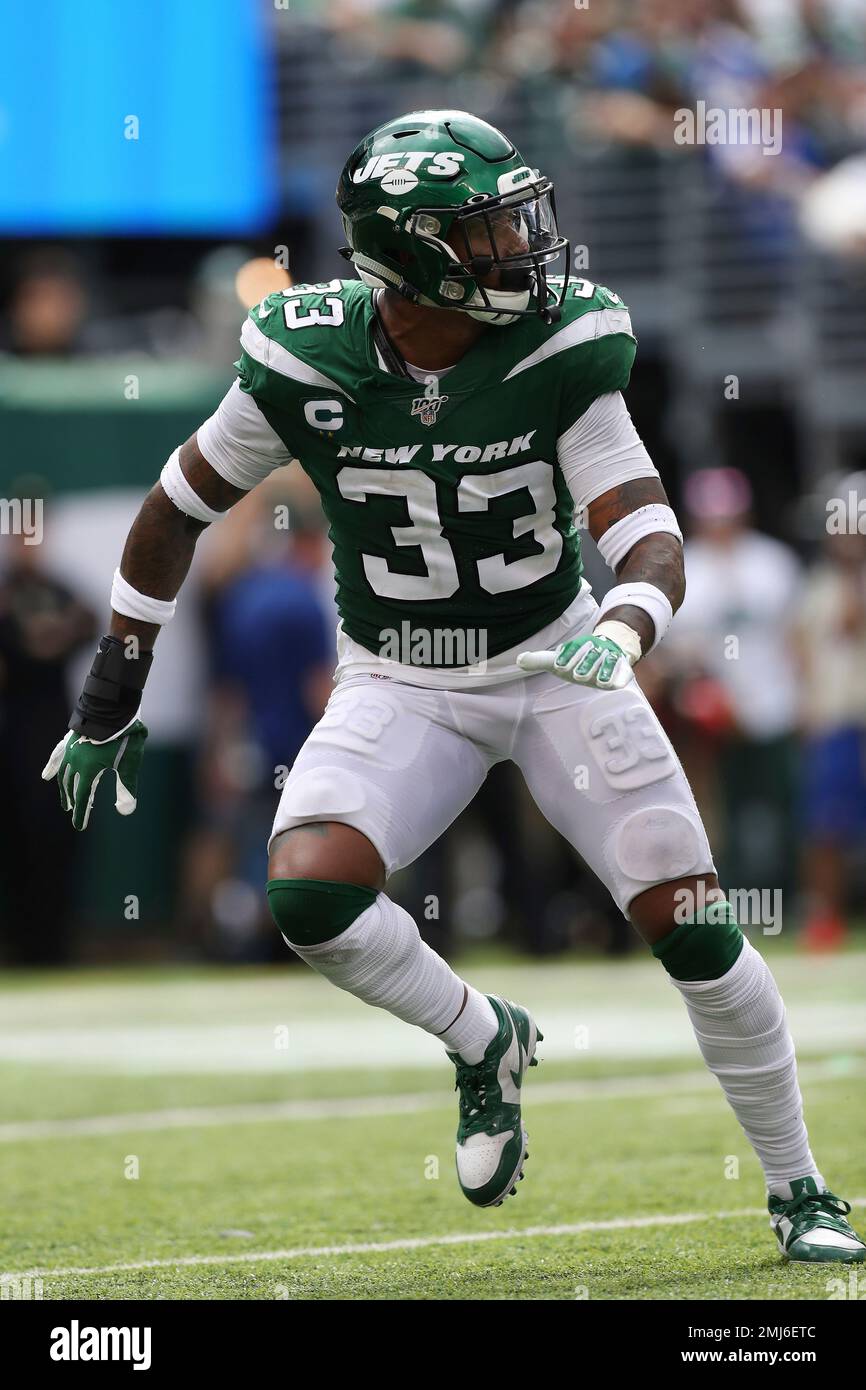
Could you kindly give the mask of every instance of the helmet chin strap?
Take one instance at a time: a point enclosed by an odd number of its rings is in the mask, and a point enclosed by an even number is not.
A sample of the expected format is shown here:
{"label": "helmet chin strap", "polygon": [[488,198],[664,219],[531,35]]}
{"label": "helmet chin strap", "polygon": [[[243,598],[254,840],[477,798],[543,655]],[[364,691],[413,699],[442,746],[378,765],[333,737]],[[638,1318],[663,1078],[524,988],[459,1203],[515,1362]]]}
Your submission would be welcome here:
{"label": "helmet chin strap", "polygon": [[528,308],[531,296],[531,290],[513,292],[486,290],[487,300],[492,309],[499,312],[491,312],[482,308],[485,302],[477,290],[465,306],[459,306],[461,310],[474,319],[495,326],[503,326],[515,322],[521,314]]}
{"label": "helmet chin strap", "polygon": [[[476,320],[494,326],[505,326],[516,321],[521,313],[528,308],[531,296],[531,289],[516,291],[485,289],[486,300],[476,287],[472,297],[463,303],[450,306]],[[435,243],[448,254],[451,261],[463,271],[463,265],[449,244],[437,237],[424,238]],[[485,304],[489,304],[496,312],[484,309]]]}
{"label": "helmet chin strap", "polygon": [[[527,309],[531,291],[507,292],[489,290],[486,295],[495,312],[473,310],[473,305],[483,306],[484,300],[477,291],[466,305],[440,305],[424,296],[419,295],[417,302],[422,305],[435,308],[443,308],[465,314],[484,323],[500,326],[515,322],[520,311]],[[390,288],[399,289],[397,276],[385,278],[385,268],[377,265],[375,272],[355,261],[355,269],[360,279],[371,288]]]}
{"label": "helmet chin strap", "polygon": [[[476,320],[491,326],[506,326],[516,321],[529,306],[532,290],[510,291],[486,289],[486,300],[477,289],[465,304],[440,305],[420,294],[414,302],[434,308],[443,308],[462,313]],[[386,267],[361,254],[354,254],[352,259],[356,272],[361,280],[371,288],[393,288],[401,292],[401,278]]]}

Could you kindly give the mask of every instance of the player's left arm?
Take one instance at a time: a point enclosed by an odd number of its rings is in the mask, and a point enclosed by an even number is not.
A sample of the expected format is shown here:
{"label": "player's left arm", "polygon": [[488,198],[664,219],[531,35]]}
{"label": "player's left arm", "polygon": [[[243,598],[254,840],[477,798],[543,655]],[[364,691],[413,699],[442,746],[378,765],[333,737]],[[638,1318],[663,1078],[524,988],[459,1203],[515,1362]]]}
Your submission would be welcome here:
{"label": "player's left arm", "polygon": [[[610,593],[603,603],[603,619],[605,623],[617,622],[627,625],[640,639],[642,655],[646,653],[661,640],[673,615],[681,606],[685,593],[685,578],[682,540],[676,532],[650,530],[648,534],[642,534],[613,566],[621,593],[610,603]],[[660,478],[647,477],[629,481],[607,491],[590,504],[587,510],[588,528],[593,539],[605,551],[605,539],[619,523],[636,524],[639,513],[652,525],[651,517],[661,514],[648,509],[660,508],[672,518],[673,513]],[[663,606],[654,613],[653,595],[648,595],[650,606],[639,605],[629,602],[628,588],[633,585],[650,586],[658,590],[670,605],[670,616]]]}
{"label": "player's left arm", "polygon": [[601,554],[618,581],[604,598],[592,630],[568,640],[552,651],[522,653],[517,660],[522,670],[551,671],[564,679],[608,689],[620,688],[632,679],[632,666],[662,640],[685,594],[682,536],[657,471],[636,431],[619,392],[603,394],[561,437],[558,448],[559,462],[576,504]]}

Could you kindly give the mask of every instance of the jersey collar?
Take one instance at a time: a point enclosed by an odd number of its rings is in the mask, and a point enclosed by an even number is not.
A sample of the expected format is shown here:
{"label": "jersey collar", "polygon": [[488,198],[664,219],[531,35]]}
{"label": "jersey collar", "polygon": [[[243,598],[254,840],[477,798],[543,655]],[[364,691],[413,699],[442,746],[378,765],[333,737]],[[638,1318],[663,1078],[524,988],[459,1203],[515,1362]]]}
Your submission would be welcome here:
{"label": "jersey collar", "polygon": [[[395,388],[411,387],[417,392],[420,385],[408,370],[404,359],[387,333],[378,311],[377,302],[382,290],[373,288],[370,295],[367,345],[368,361],[377,373],[391,379]],[[491,357],[484,349],[484,337],[447,371],[448,390],[468,393],[491,383]]]}
{"label": "jersey collar", "polygon": [[388,334],[379,311],[378,302],[382,290],[374,290],[372,300],[372,315],[371,326],[373,346],[379,368],[394,376],[405,379],[412,379],[404,359]]}

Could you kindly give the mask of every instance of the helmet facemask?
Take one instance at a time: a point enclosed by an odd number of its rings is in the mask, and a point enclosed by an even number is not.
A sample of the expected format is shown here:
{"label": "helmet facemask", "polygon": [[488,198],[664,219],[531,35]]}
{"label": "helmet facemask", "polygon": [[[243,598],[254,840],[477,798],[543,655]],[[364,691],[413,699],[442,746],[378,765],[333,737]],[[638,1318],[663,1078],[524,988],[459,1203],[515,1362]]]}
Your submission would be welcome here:
{"label": "helmet facemask", "polygon": [[[553,189],[549,179],[541,179],[512,192],[490,196],[478,193],[457,209],[423,207],[415,209],[405,228],[413,237],[439,249],[444,261],[440,293],[446,304],[484,322],[503,326],[521,317],[540,316],[551,322],[557,320],[566,285],[557,296],[547,282],[547,266],[569,248],[567,240],[558,234]],[[482,283],[495,275],[496,286]]]}

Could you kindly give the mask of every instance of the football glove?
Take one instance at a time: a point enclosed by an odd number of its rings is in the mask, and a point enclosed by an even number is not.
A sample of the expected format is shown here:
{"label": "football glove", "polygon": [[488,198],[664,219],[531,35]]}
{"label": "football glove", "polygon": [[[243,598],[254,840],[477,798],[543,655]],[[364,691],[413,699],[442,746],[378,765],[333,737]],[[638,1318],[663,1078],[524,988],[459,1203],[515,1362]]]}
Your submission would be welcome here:
{"label": "football glove", "polygon": [[137,804],[137,787],[147,729],[137,718],[127,729],[107,740],[96,742],[70,729],[53,751],[42,773],[42,778],[47,781],[57,776],[62,809],[72,814],[72,826],[79,831],[86,829],[99,782],[106,771],[114,771],[116,780],[116,810],[123,816],[132,814]]}
{"label": "football glove", "polygon": [[130,815],[136,808],[138,779],[147,730],[138,717],[142,690],[153,659],[152,652],[139,652],[137,643],[128,645],[115,636],[104,636],[100,641],[93,664],[71,718],[69,731],[54,749],[42,773],[46,781],[57,775],[62,809],[72,813],[73,828],[83,831],[88,823],[98,784],[105,771],[114,771],[116,779],[116,809],[122,815]]}
{"label": "football glove", "polygon": [[[600,624],[596,631],[567,640],[552,650],[522,652],[517,658],[518,667],[527,672],[549,671],[565,680],[602,689],[621,689],[633,679],[632,667],[641,656],[641,644],[638,635],[625,624],[612,622]],[[616,639],[606,633],[613,628]]]}

